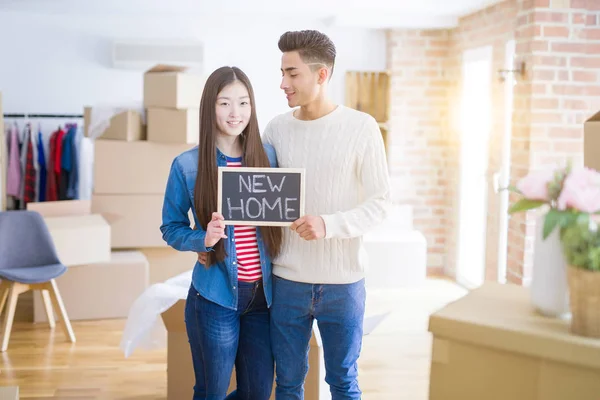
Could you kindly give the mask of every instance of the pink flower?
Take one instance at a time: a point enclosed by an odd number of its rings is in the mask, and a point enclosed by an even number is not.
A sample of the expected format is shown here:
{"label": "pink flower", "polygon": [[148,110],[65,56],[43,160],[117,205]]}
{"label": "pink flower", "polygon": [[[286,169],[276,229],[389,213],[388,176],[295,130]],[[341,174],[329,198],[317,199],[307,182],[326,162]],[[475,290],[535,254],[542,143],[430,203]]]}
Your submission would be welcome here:
{"label": "pink flower", "polygon": [[548,185],[554,178],[554,171],[543,170],[545,171],[538,171],[530,173],[519,181],[516,186],[519,191],[524,195],[524,197],[530,200],[534,200],[549,201]]}
{"label": "pink flower", "polygon": [[600,210],[600,173],[592,169],[585,167],[575,168],[565,179],[561,193],[559,197],[557,206],[559,210],[564,210],[568,208],[572,208],[579,211],[589,213],[594,213]]}

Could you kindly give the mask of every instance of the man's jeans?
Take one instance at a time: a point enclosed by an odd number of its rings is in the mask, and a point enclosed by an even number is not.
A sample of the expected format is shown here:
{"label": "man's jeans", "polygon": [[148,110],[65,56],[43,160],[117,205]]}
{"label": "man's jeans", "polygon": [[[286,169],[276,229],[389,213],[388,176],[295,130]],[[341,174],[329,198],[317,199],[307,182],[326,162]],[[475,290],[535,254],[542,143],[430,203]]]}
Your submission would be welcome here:
{"label": "man's jeans", "polygon": [[[262,282],[252,283],[238,282],[239,298],[237,311],[225,308],[205,299],[191,286],[189,291],[185,309],[185,322],[192,355],[193,365],[196,379],[193,400],[268,400],[272,391],[274,372],[274,362],[271,349],[269,317],[269,311],[266,304]],[[235,362],[237,389],[227,397],[227,391]]]}
{"label": "man's jeans", "polygon": [[308,369],[308,352],[313,322],[316,318],[322,341],[326,373],[326,381],[330,386],[332,400],[361,399],[361,393],[357,379],[358,375],[357,364],[362,344],[364,311],[366,294],[364,280],[350,284],[310,284],[294,282],[273,276],[273,303],[271,309],[271,337],[276,366],[276,400],[302,400],[304,396],[304,382]]}

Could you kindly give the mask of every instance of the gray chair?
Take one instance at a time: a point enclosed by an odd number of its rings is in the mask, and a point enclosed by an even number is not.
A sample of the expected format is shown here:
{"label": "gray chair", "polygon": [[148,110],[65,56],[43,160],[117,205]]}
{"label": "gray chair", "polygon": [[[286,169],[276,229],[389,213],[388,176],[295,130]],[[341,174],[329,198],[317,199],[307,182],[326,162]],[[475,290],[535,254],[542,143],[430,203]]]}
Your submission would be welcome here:
{"label": "gray chair", "polygon": [[40,214],[34,211],[8,211],[0,213],[0,280],[0,315],[7,304],[4,321],[1,351],[7,350],[19,294],[23,293],[29,290],[40,290],[48,317],[50,325],[53,329],[55,325],[53,305],[59,315],[63,329],[71,342],[75,342],[75,337],[55,280],[68,270],[58,258],[54,243],[45,222]]}

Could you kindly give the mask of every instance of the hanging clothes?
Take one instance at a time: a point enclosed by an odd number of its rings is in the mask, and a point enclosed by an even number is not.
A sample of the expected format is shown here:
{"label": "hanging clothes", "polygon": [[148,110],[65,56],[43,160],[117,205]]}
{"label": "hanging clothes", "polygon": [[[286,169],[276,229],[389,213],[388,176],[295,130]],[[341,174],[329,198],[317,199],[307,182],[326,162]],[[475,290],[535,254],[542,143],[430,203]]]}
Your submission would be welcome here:
{"label": "hanging clothes", "polygon": [[46,186],[47,182],[46,163],[45,152],[43,138],[41,130],[38,133],[38,141],[37,145],[38,149],[38,163],[39,167],[38,190],[38,201],[42,202],[46,200]]}
{"label": "hanging clothes", "polygon": [[17,198],[19,201],[19,209],[25,209],[24,198],[26,185],[25,183],[26,177],[26,173],[27,155],[29,148],[28,144],[30,140],[30,124],[26,123],[24,127],[22,133],[20,141],[21,145],[20,152],[21,180],[20,192]]}
{"label": "hanging clothes", "polygon": [[61,171],[61,162],[62,158],[63,144],[65,133],[62,129],[58,129],[55,146],[54,161],[54,171],[56,175],[59,175]]}
{"label": "hanging clothes", "polygon": [[15,124],[11,129],[9,137],[8,167],[6,189],[7,195],[17,197],[21,190],[21,169],[19,149],[19,141],[17,128]]}
{"label": "hanging clothes", "polygon": [[38,150],[38,136],[31,128],[30,140],[32,147],[33,166],[35,171],[34,178],[34,196],[33,201],[38,203],[39,199],[39,173]]}
{"label": "hanging clothes", "polygon": [[7,196],[5,192],[6,176],[8,164],[7,165],[8,157],[7,148],[6,144],[8,143],[6,136],[8,132],[5,132],[5,126],[0,126],[1,131],[0,132],[0,211],[4,211],[6,208],[6,200]]}
{"label": "hanging clothes", "polygon": [[67,189],[68,185],[69,175],[72,165],[71,166],[72,146],[72,132],[70,127],[65,134],[63,139],[60,160],[60,172],[58,182],[58,192],[59,200],[67,200]]}
{"label": "hanging clothes", "polygon": [[58,135],[60,131],[55,131],[51,136],[49,142],[49,150],[47,164],[47,176],[46,197],[46,201],[58,201],[58,193],[57,176],[55,170],[56,151]]}
{"label": "hanging clothes", "polygon": [[24,181],[23,202],[23,207],[26,207],[27,203],[34,202],[36,194],[36,173],[34,163],[34,155],[33,144],[30,136],[28,141],[22,145],[27,149],[26,154],[25,177]]}
{"label": "hanging clothes", "polygon": [[69,177],[67,189],[67,198],[72,199],[79,199],[79,158],[80,148],[82,133],[80,129],[75,125],[73,132],[72,141],[71,166],[71,170],[69,174]]}
{"label": "hanging clothes", "polygon": [[67,140],[67,133],[61,129],[57,135],[56,144],[55,150],[56,150],[54,162],[54,170],[56,178],[56,183],[58,195],[58,200],[66,200],[66,193],[67,181],[65,175],[63,174],[62,161],[63,154],[68,146],[65,147],[65,140]]}
{"label": "hanging clothes", "polygon": [[[49,135],[44,133],[42,124],[26,122],[23,127],[20,122],[7,127],[5,154],[5,168],[0,169],[5,172],[2,176],[6,189],[0,194],[3,200],[7,199],[6,205],[8,209],[24,209],[29,202],[38,202],[80,199],[82,185],[87,186],[82,180],[81,160],[83,156],[82,144],[83,134],[77,123],[68,123],[57,129]],[[93,153],[85,156],[93,158]],[[86,160],[86,164],[92,160]]]}

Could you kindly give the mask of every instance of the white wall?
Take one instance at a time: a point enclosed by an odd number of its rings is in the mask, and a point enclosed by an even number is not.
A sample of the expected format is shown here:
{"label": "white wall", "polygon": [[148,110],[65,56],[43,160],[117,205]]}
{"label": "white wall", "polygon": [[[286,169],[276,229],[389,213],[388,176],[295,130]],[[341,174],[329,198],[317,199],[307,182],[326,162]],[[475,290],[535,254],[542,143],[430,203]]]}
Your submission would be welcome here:
{"label": "white wall", "polygon": [[237,65],[249,75],[256,93],[257,109],[261,129],[276,114],[289,110],[279,87],[280,79],[280,53],[277,47],[279,35],[289,29],[319,29],[330,35],[338,49],[337,64],[331,86],[333,98],[341,104],[344,100],[344,74],[346,70],[384,70],[386,65],[385,32],[358,28],[329,28],[319,21],[294,21],[277,18],[260,20],[238,16],[228,17],[223,21],[195,19],[171,15],[167,18],[118,16],[103,17],[46,15],[9,11],[0,12],[0,47],[2,51],[0,66],[0,89],[3,93],[4,113],[82,113],[83,105],[106,104],[135,104],[141,107],[142,95],[142,71],[113,69],[110,65],[111,41],[117,38],[174,38],[199,39],[205,43],[205,71],[209,73],[221,65]]}

